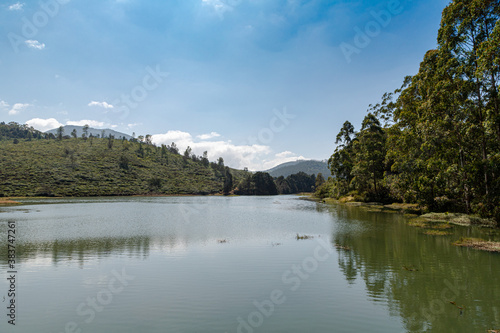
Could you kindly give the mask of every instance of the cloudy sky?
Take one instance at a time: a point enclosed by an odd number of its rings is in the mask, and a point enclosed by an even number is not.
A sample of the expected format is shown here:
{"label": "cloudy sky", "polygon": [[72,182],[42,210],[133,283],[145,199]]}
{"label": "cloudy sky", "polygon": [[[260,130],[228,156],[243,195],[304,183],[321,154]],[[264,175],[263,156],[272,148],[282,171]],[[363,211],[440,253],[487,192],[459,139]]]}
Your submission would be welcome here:
{"label": "cloudy sky", "polygon": [[333,153],[335,136],[344,121],[349,120],[358,128],[369,104],[378,102],[383,93],[399,88],[405,75],[415,74],[425,52],[435,47],[441,14],[448,0],[356,0],[72,0],[0,1],[0,121],[27,123],[40,130],[47,130],[65,124],[107,128],[138,135],[152,134],[156,144],[176,142],[182,150],[189,144],[198,155],[207,150],[212,161],[222,156],[231,167],[264,170],[282,162],[299,159],[326,159]]}

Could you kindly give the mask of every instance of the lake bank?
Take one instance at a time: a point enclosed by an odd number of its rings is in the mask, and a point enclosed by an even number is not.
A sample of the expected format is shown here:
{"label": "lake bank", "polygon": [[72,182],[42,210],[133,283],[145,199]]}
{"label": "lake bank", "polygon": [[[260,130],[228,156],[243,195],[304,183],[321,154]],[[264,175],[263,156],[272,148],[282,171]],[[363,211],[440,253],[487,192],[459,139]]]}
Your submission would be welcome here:
{"label": "lake bank", "polygon": [[[404,215],[408,222],[409,226],[422,229],[424,234],[432,236],[447,236],[453,234],[448,230],[454,228],[452,226],[489,228],[498,230],[498,224],[492,219],[482,218],[478,216],[459,213],[451,213],[447,212],[441,213],[426,213],[426,209],[416,204],[393,203],[385,205],[381,203],[373,202],[363,202],[349,201],[349,198],[342,198],[338,200],[331,198],[320,199],[312,195],[308,196],[303,196],[302,199],[322,203],[329,205],[339,205],[349,207],[358,207],[369,212],[392,213],[398,213]],[[480,238],[461,238],[453,243],[453,245],[461,247],[467,247],[482,251],[500,253],[500,242],[493,241]]]}
{"label": "lake bank", "polygon": [[8,198],[0,198],[0,206],[6,206],[22,204],[20,202],[14,201]]}
{"label": "lake bank", "polygon": [[399,203],[384,204],[376,202],[366,202],[350,201],[348,196],[337,200],[338,199],[328,198],[320,199],[312,196],[304,196],[304,200],[309,200],[327,204],[337,204],[349,206],[358,206],[372,211],[389,212],[398,212],[403,214],[410,218],[418,218],[423,219],[427,222],[431,222],[448,223],[463,226],[471,226],[473,225],[489,227],[496,227],[497,223],[493,219],[483,218],[476,215],[464,214],[465,213],[435,212],[427,212],[427,208],[417,204]]}

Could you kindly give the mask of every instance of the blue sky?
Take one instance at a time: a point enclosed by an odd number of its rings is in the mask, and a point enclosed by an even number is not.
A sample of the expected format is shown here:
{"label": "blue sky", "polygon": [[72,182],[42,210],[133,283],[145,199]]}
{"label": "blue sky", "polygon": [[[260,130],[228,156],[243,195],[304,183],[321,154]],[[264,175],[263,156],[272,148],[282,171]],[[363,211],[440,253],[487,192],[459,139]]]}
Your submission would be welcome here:
{"label": "blue sky", "polygon": [[183,150],[189,144],[197,155],[208,149],[210,160],[222,156],[231,167],[261,170],[298,158],[325,159],[333,153],[335,137],[345,120],[349,120],[358,128],[369,104],[378,102],[383,93],[399,88],[405,75],[414,75],[426,51],[435,48],[441,13],[449,1],[437,0],[340,1],[309,0],[75,0],[7,1],[0,2],[0,121],[27,123],[42,131],[64,124],[87,124],[99,128],[109,128],[135,135],[152,134],[155,142],[168,144],[174,140]]}

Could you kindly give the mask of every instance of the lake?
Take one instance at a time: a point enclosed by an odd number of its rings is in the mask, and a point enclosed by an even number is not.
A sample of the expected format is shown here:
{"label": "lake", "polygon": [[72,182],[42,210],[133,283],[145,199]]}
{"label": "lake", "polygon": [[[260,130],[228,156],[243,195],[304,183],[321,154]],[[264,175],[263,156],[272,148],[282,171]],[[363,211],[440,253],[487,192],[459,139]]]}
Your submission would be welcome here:
{"label": "lake", "polygon": [[[424,234],[422,229],[409,226],[401,214],[373,212],[363,208],[322,204],[303,200],[295,196],[270,197],[164,197],[25,199],[22,206],[0,208],[0,301],[2,305],[0,332],[246,332],[484,332],[488,329],[500,329],[500,255],[456,247],[450,244],[462,236],[500,239],[498,232],[476,228],[454,227],[450,236],[433,236]],[[8,264],[8,222],[15,231],[15,280],[11,281]],[[8,323],[9,290],[12,281],[15,289],[15,327]]]}

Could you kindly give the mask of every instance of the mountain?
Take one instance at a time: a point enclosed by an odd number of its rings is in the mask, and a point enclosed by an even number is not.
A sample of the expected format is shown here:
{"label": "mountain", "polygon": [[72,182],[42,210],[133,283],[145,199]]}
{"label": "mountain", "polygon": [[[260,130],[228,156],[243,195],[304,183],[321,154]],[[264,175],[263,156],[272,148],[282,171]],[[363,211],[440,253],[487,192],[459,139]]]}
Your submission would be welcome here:
{"label": "mountain", "polygon": [[[129,140],[133,137],[129,135],[109,129],[101,129],[89,128],[88,133],[95,137],[99,136],[100,137],[108,137],[110,134],[116,138],[114,139],[122,139],[124,138]],[[70,135],[75,128],[77,132],[77,137],[81,137],[83,133],[83,126],[77,126],[67,125],[63,126],[64,130],[64,135]],[[51,133],[57,136],[57,128],[44,132],[47,133]],[[102,135],[104,130],[104,136]]]}
{"label": "mountain", "polygon": [[326,161],[306,160],[299,160],[297,161],[284,163],[277,166],[266,171],[273,177],[278,177],[282,176],[286,177],[292,174],[295,174],[300,172],[304,172],[309,175],[314,174],[322,173],[325,178],[328,178],[331,174]]}

